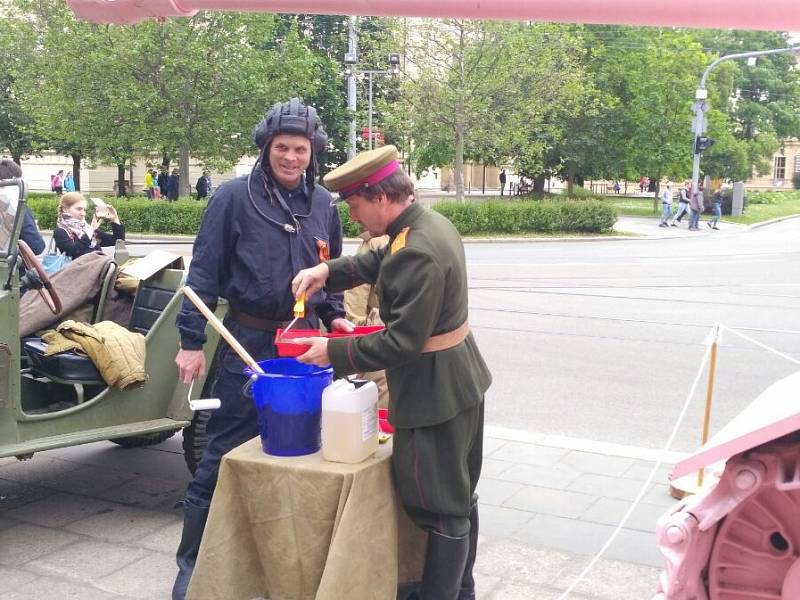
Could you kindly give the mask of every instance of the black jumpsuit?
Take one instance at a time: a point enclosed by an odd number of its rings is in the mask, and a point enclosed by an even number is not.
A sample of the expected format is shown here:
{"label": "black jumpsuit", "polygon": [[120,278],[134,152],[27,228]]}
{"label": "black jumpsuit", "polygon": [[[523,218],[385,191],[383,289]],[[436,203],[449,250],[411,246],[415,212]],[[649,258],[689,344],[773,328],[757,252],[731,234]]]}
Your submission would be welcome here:
{"label": "black jumpsuit", "polygon": [[[276,189],[283,197],[298,223],[277,202],[269,199],[265,190],[266,179],[262,171],[256,170],[249,185],[255,205],[248,196],[248,178],[244,176],[224,183],[215,191],[209,203],[195,242],[187,283],[211,308],[216,306],[218,297],[226,298],[230,306],[224,325],[257,361],[275,357],[274,332],[246,327],[232,317],[232,313],[243,313],[248,317],[273,321],[291,320],[294,301],[290,281],[299,270],[320,263],[321,246],[327,249],[331,257],[340,256],[342,246],[342,229],[337,209],[330,206],[331,194],[319,185],[315,187],[309,203],[309,191],[303,183],[294,190]],[[221,408],[213,412],[207,427],[208,445],[186,495],[187,501],[198,507],[209,507],[222,455],[258,434],[256,412],[251,398],[243,396],[242,389],[248,380],[243,373],[245,365],[225,342],[221,340],[217,364],[214,395],[222,400]],[[177,322],[183,350],[199,350],[206,340],[205,319],[188,300],[184,300]],[[323,290],[306,299],[306,319],[315,327],[320,319],[328,327],[333,319],[345,316],[341,294],[328,294]],[[296,227],[296,233],[286,232],[284,224]]]}

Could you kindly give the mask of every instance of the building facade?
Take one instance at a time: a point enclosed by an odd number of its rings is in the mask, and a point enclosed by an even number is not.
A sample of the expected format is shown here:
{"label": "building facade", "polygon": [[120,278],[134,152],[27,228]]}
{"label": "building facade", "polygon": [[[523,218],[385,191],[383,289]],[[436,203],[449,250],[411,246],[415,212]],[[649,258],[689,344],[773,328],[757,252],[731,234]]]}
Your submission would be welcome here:
{"label": "building facade", "polygon": [[800,172],[800,139],[784,140],[782,147],[772,156],[771,171],[763,174],[754,174],[752,178],[745,183],[745,189],[750,190],[772,190],[793,189],[793,177]]}

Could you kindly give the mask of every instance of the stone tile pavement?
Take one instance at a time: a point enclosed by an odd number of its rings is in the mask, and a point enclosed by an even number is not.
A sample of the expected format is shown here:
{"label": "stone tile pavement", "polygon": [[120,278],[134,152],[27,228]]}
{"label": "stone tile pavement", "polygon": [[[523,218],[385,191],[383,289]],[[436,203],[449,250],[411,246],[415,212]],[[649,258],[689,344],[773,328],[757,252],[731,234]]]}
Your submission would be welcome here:
{"label": "stone tile pavement", "polygon": [[[107,442],[44,452],[25,462],[0,458],[0,600],[78,599],[83,600],[168,599],[175,572],[174,555],[181,529],[181,513],[173,508],[190,478],[183,463],[179,436],[155,447],[125,450]],[[656,451],[486,426],[484,473],[479,488],[481,500],[481,535],[476,576],[481,600],[556,600],[608,538],[638,492],[660,454]],[[569,598],[616,600],[649,600],[653,595],[660,563],[654,540],[655,521],[673,502],[668,493],[665,466],[660,469],[645,498],[606,555]],[[677,454],[662,457],[670,463],[679,459]]]}

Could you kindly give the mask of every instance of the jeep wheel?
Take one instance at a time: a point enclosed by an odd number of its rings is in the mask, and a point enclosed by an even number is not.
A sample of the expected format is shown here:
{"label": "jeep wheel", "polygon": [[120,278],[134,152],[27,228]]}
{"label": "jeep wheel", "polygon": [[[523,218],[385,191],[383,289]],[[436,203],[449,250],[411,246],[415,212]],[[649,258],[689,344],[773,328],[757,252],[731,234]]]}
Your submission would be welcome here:
{"label": "jeep wheel", "polygon": [[183,429],[183,447],[185,462],[190,472],[194,474],[201,459],[207,444],[206,426],[211,415],[211,411],[196,411],[191,424]]}
{"label": "jeep wheel", "polygon": [[150,446],[160,443],[174,436],[179,429],[164,431],[151,434],[138,436],[132,436],[119,438],[108,440],[114,443],[125,448],[134,448]]}

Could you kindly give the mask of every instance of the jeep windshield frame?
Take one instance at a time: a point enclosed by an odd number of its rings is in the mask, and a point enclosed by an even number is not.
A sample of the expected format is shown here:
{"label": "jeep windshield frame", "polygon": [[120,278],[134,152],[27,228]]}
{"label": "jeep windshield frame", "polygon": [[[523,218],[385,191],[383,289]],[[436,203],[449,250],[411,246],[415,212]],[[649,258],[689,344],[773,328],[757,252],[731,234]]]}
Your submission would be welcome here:
{"label": "jeep windshield frame", "polygon": [[[27,188],[23,180],[14,178],[12,179],[0,180],[0,258],[7,258],[15,250],[26,206]],[[16,195],[13,189],[17,190]]]}

